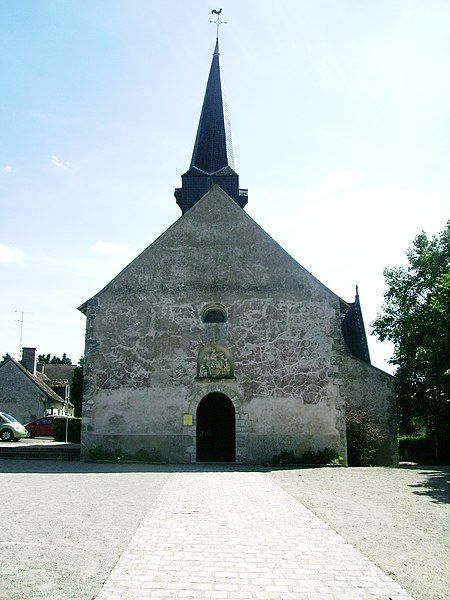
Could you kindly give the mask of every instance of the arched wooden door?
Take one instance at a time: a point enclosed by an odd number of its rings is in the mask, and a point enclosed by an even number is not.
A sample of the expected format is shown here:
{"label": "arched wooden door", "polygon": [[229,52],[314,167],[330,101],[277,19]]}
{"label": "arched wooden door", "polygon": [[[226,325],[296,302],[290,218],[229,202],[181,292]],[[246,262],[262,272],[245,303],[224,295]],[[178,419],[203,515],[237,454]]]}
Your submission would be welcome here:
{"label": "arched wooden door", "polygon": [[197,462],[235,462],[235,445],[236,441],[235,426],[235,411],[233,403],[226,395],[218,393],[211,393],[204,397],[199,404],[197,409],[196,424],[196,442],[197,454],[196,458]]}

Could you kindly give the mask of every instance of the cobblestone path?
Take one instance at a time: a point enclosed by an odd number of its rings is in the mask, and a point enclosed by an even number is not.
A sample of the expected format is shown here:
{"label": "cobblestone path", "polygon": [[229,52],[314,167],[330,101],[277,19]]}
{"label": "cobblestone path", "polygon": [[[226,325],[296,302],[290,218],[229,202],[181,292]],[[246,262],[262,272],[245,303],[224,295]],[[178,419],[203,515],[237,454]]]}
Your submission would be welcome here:
{"label": "cobblestone path", "polygon": [[326,524],[261,472],[188,472],[172,474],[152,508],[146,516],[98,595],[96,600],[121,599],[163,599],[167,598],[196,599],[320,600],[411,600],[411,596]]}

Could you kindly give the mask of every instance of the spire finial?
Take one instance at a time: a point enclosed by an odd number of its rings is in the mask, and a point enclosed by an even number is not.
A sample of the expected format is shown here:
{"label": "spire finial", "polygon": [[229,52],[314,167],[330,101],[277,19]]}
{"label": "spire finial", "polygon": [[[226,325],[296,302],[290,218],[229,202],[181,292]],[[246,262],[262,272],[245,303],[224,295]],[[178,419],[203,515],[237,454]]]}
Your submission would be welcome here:
{"label": "spire finial", "polygon": [[222,11],[222,8],[218,9],[220,10],[213,9],[210,14],[214,14],[218,16],[217,17],[215,21],[210,21],[210,23],[212,23],[216,25],[216,41],[218,41],[219,32],[219,28],[221,24],[227,24],[227,22],[223,21],[220,19],[220,15]]}

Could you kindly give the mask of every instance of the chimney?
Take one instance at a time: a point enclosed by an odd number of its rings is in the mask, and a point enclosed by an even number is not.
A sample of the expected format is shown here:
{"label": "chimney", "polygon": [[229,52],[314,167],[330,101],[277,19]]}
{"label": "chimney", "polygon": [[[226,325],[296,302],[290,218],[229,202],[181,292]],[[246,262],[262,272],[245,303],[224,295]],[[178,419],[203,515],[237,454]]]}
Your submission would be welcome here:
{"label": "chimney", "polygon": [[24,347],[22,349],[22,358],[21,363],[32,375],[36,375],[36,348]]}

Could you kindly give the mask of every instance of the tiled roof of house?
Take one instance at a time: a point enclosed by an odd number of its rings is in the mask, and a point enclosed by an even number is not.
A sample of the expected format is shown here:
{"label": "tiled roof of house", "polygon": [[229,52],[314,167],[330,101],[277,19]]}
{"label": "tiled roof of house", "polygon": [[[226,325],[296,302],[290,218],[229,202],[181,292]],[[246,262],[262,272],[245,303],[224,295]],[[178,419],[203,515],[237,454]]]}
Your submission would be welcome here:
{"label": "tiled roof of house", "polygon": [[61,387],[68,386],[70,382],[66,379],[45,379],[45,384],[52,388],[57,387]]}
{"label": "tiled roof of house", "polygon": [[38,370],[45,375],[49,379],[67,379],[70,383],[72,379],[73,373],[77,365],[54,364],[48,363],[38,363]]}

